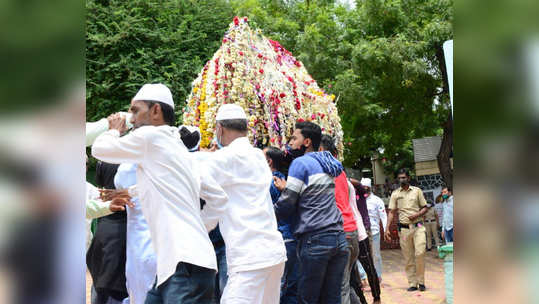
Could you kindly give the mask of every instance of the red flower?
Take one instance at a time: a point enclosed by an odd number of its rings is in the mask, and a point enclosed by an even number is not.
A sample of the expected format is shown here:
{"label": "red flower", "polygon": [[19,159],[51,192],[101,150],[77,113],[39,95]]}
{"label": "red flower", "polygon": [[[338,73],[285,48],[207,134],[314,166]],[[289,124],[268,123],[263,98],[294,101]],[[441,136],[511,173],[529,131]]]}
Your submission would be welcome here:
{"label": "red flower", "polygon": [[263,57],[262,54],[259,53],[257,56],[258,58],[262,58]]}
{"label": "red flower", "polygon": [[236,15],[233,20],[236,27],[237,26],[239,25],[239,19]]}
{"label": "red flower", "polygon": [[259,69],[259,73],[263,74],[264,72],[264,70],[263,69]]}
{"label": "red flower", "polygon": [[223,93],[224,95],[228,95],[228,91],[226,89]]}
{"label": "red flower", "polygon": [[287,95],[284,93],[280,93],[279,97],[280,95],[280,98],[283,98]]}
{"label": "red flower", "polygon": [[301,67],[301,65],[299,61],[295,61],[295,65],[298,67]]}
{"label": "red flower", "polygon": [[255,87],[257,91],[258,90],[260,89],[260,85],[258,84],[257,83]]}
{"label": "red flower", "polygon": [[321,115],[322,120],[325,116],[325,114],[323,112]]}
{"label": "red flower", "polygon": [[304,122],[305,120],[303,118],[299,118],[298,121],[299,122]]}
{"label": "red flower", "polygon": [[241,50],[239,53],[240,56],[243,56],[244,54]]}
{"label": "red flower", "polygon": [[222,42],[225,43],[227,42],[227,39],[225,38],[223,38]]}
{"label": "red flower", "polygon": [[244,22],[247,22],[248,20],[248,18],[246,17],[244,17]]}

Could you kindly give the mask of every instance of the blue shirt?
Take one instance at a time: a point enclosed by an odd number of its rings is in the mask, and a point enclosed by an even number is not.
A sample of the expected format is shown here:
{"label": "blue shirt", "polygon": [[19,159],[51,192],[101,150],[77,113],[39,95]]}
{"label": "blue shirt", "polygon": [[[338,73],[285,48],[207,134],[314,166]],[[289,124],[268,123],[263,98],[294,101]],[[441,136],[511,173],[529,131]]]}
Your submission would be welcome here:
{"label": "blue shirt", "polygon": [[[283,236],[284,241],[288,240],[295,240],[291,229],[291,225],[289,219],[280,219],[282,220],[278,220],[278,229],[281,233]],[[281,191],[280,191],[275,187],[273,179],[272,180],[270,187],[270,192],[273,204],[275,205],[281,195]],[[285,175],[278,171],[273,171],[272,175],[281,179],[286,179]]]}
{"label": "blue shirt", "polygon": [[342,172],[343,168],[339,161],[332,157],[330,153],[326,151],[324,152],[312,152],[295,159],[290,166],[286,187],[281,196],[275,205],[275,209],[278,219],[286,219],[290,216],[293,232],[295,237],[300,238],[303,234],[311,232],[338,231],[343,231],[343,220],[342,215],[336,204],[334,178]]}

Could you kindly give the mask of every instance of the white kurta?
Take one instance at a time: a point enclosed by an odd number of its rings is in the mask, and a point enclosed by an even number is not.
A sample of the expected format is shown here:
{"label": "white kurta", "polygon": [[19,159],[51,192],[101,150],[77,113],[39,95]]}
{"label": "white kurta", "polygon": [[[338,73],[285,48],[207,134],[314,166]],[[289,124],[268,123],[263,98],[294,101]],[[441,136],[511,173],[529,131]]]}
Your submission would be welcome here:
{"label": "white kurta", "polygon": [[372,235],[376,235],[376,234],[380,233],[380,221],[381,221],[385,232],[387,228],[387,214],[385,210],[385,205],[381,198],[380,198],[372,193],[367,197],[366,201],[369,217],[371,225],[371,231]]}
{"label": "white kurta", "polygon": [[[137,181],[137,191],[144,216],[149,225],[152,243],[157,257],[157,286],[162,285],[174,272],[179,261],[211,269],[217,270],[216,258],[212,244],[208,236],[205,226],[215,225],[228,199],[225,192],[215,182],[210,175],[204,173],[182,142],[177,128],[164,125],[161,126],[143,126],[120,138],[118,130],[111,130],[99,135],[92,147],[92,155],[98,159],[111,163],[132,163],[137,165],[136,177]],[[200,217],[200,197],[206,200],[207,215],[205,224]]]}
{"label": "white kurta", "polygon": [[[129,304],[144,304],[147,293],[152,287],[155,281],[156,271],[156,259],[154,250],[152,245],[149,227],[143,215],[139,198],[135,196],[132,200],[134,207],[126,207],[127,217],[126,256],[126,282],[129,299]],[[120,165],[114,179],[116,189],[127,189],[136,184],[136,171],[137,165],[125,163]]]}
{"label": "white kurta", "polygon": [[247,137],[239,137],[229,145],[213,153],[206,153],[202,163],[207,165],[209,172],[226,192],[229,198],[225,211],[219,221],[219,227],[226,245],[227,264],[229,273],[262,269],[282,263],[286,261],[286,251],[281,233],[277,229],[277,222],[269,190],[272,179],[272,175],[262,150],[253,147],[249,142]]}

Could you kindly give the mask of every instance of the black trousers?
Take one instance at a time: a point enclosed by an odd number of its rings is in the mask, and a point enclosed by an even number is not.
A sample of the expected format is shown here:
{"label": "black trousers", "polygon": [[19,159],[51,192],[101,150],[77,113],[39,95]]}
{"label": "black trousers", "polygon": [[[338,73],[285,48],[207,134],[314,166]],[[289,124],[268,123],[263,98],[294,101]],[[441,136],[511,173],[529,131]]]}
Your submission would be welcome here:
{"label": "black trousers", "polygon": [[[366,273],[371,290],[372,295],[374,300],[380,300],[380,293],[381,295],[380,285],[376,271],[371,253],[371,246],[368,238],[367,238],[359,242],[359,254],[358,258]],[[355,292],[359,298],[361,303],[366,304],[367,302],[363,293],[361,289],[361,282],[359,272],[355,266],[352,272],[350,285]]]}

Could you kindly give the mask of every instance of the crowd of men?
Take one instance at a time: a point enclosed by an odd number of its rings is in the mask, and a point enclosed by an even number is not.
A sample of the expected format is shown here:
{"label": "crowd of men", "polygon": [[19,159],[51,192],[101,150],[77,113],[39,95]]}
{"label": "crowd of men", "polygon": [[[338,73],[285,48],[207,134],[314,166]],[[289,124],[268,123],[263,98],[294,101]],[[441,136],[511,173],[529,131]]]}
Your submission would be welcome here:
{"label": "crowd of men", "polygon": [[[380,231],[385,231],[385,240],[391,239],[388,227],[398,209],[400,242],[405,259],[410,290],[426,290],[424,278],[425,230],[424,216],[430,210],[420,189],[409,185],[410,177],[406,170],[400,170],[398,176],[401,187],[392,193],[387,217],[383,201],[372,193],[371,179],[356,180],[347,177],[342,165],[337,159],[337,150],[331,136],[323,135],[319,126],[311,122],[298,122],[286,148],[267,147],[262,150],[252,146],[247,136],[248,126],[247,116],[242,108],[233,104],[222,104],[216,115],[214,146],[210,150],[200,149],[200,132],[195,127],[175,126],[174,102],[170,91],[164,84],[145,84],[131,101],[128,122],[125,114],[118,113],[87,127],[87,145],[91,145],[91,154],[98,160],[97,175],[102,177],[96,181],[101,190],[87,182],[87,219],[99,218],[87,255],[87,264],[93,279],[93,303],[130,303],[134,304],[171,303],[243,303],[247,304],[306,303],[366,303],[360,274],[361,268],[367,276],[374,303],[381,303],[382,266],[380,252]],[[452,238],[452,226],[444,225],[446,239]]]}

